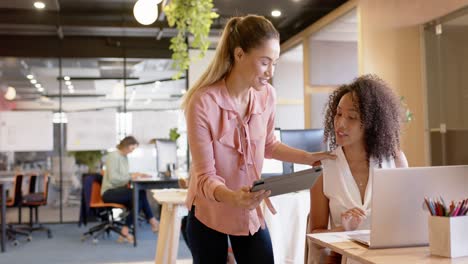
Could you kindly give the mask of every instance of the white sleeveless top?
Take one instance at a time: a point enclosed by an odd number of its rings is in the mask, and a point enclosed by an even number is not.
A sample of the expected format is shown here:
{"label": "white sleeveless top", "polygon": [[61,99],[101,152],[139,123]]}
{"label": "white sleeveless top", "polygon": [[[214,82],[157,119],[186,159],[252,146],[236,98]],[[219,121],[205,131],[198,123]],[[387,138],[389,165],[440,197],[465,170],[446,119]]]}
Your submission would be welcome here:
{"label": "white sleeveless top", "polygon": [[[354,179],[343,151],[341,146],[340,146],[332,152],[338,157],[334,160],[322,160],[323,174],[323,188],[325,196],[329,199],[330,221],[331,228],[340,227],[341,225],[341,214],[350,209],[356,207],[366,211],[367,218],[359,225],[358,229],[370,229],[371,203],[371,189],[373,177],[373,168],[379,168],[379,163],[371,157],[369,167],[369,178],[364,197],[364,203],[362,203],[360,192],[357,184]],[[381,168],[395,168],[395,162],[393,158],[382,161]]]}

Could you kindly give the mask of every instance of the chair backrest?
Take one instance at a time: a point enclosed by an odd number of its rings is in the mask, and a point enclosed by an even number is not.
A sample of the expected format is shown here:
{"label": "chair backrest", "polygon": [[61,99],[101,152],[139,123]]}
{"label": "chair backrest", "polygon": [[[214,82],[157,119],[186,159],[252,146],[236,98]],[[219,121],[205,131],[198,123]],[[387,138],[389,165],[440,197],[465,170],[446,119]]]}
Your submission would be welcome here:
{"label": "chair backrest", "polygon": [[101,183],[97,181],[93,181],[92,185],[90,203],[90,208],[124,208],[126,207],[122,204],[114,203],[107,203],[102,200],[101,191]]}
{"label": "chair backrest", "polygon": [[102,199],[101,192],[101,184],[97,181],[93,181],[92,186],[91,192],[90,207],[94,207],[100,204],[102,204],[104,203]]}
{"label": "chair backrest", "polygon": [[[29,191],[30,193],[25,196],[24,195],[23,203],[28,206],[29,205],[45,205],[47,204],[48,194],[49,178],[50,179],[49,175],[46,173],[41,174],[43,175],[37,174],[30,174],[29,179],[30,184],[29,187]],[[44,177],[43,178],[42,185],[43,183],[42,191],[40,188],[36,193],[36,188],[35,188],[40,176]]]}
{"label": "chair backrest", "polygon": [[14,178],[13,187],[13,192],[11,196],[8,200],[6,204],[9,207],[11,207],[19,205],[19,204],[22,199],[22,187],[23,175],[21,174],[16,174]]}
{"label": "chair backrest", "polygon": [[37,176],[36,174],[30,174],[29,176],[29,180],[28,193],[32,193],[36,192],[36,188]]}

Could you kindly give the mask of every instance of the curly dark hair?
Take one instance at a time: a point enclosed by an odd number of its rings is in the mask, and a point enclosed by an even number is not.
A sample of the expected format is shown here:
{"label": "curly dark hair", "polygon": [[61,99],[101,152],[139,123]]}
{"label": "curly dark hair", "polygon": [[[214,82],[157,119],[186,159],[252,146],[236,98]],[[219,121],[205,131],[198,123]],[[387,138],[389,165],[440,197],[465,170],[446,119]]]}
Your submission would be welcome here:
{"label": "curly dark hair", "polygon": [[351,93],[356,107],[360,113],[361,123],[364,129],[364,139],[368,159],[372,157],[376,158],[381,165],[383,158],[395,157],[400,148],[400,128],[402,120],[402,111],[401,104],[399,99],[388,86],[385,82],[375,75],[365,75],[355,79],[351,84],[346,84],[341,86],[330,95],[326,111],[324,122],[324,139],[329,145],[332,150],[337,147],[335,134],[334,121],[338,105],[342,97],[347,93]]}

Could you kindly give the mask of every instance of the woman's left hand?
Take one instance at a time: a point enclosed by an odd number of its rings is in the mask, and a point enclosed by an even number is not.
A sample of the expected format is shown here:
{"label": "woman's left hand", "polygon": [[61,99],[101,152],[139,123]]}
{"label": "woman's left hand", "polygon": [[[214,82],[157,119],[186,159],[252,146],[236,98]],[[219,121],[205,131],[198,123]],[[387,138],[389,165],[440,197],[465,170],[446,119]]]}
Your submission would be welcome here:
{"label": "woman's left hand", "polygon": [[328,151],[326,152],[308,152],[307,155],[307,164],[309,164],[313,166],[316,166],[321,164],[320,162],[321,160],[330,159],[335,160],[337,155],[331,154],[332,153]]}
{"label": "woman's left hand", "polygon": [[367,218],[366,213],[365,211],[359,208],[356,207],[349,210],[348,210],[341,215],[342,225],[346,232],[347,231],[352,231],[357,229],[362,222],[363,220]]}

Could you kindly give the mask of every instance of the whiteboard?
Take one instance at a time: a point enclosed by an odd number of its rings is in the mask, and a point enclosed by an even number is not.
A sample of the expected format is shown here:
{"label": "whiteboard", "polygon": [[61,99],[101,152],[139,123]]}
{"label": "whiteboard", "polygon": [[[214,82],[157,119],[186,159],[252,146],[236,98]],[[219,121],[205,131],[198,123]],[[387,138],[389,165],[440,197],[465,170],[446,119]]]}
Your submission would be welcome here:
{"label": "whiteboard", "polygon": [[77,112],[67,113],[68,124],[67,125],[67,136],[66,149],[69,151],[102,150],[111,148],[116,146],[117,142],[116,114],[116,110],[107,110],[105,111],[97,111]]}
{"label": "whiteboard", "polygon": [[140,144],[148,144],[151,139],[159,138],[160,139],[168,139],[170,129],[178,127],[178,123],[179,117],[182,113],[181,110],[169,110],[167,111],[136,111],[132,112],[132,135],[138,140]]}
{"label": "whiteboard", "polygon": [[4,112],[0,112],[0,151],[53,151],[53,116],[52,112],[44,111],[8,111]]}

